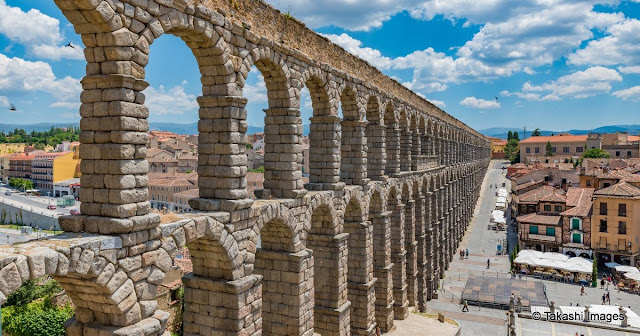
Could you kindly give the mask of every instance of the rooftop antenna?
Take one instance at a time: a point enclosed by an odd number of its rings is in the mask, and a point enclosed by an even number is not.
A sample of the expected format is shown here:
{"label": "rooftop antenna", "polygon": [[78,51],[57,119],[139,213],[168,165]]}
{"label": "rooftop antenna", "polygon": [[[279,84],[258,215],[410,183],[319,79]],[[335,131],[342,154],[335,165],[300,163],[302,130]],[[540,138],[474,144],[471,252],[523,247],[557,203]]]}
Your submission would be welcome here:
{"label": "rooftop antenna", "polygon": [[526,139],[526,126],[524,126],[524,133],[523,140]]}

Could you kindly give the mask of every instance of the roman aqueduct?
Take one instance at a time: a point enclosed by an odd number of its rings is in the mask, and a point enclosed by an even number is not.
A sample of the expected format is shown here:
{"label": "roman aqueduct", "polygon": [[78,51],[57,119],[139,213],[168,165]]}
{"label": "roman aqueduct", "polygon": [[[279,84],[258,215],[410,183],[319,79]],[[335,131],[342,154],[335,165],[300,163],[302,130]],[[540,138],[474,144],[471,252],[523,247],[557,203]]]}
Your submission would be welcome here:
{"label": "roman aqueduct", "polygon": [[[469,223],[488,164],[489,140],[363,61],[305,27],[302,23],[258,0],[54,0],[83,40],[87,64],[81,97],[81,216],[61,217],[62,236],[0,248],[0,304],[26,280],[49,274],[59,281],[77,307],[76,316],[66,323],[67,335],[166,335],[167,313],[157,310],[156,291],[180,246],[189,246],[195,271],[183,279],[185,287],[184,335],[373,335],[377,326],[384,332],[394,329],[394,320],[407,318],[410,306],[425,310]],[[175,223],[161,225],[159,216],[150,212],[147,191],[148,108],[144,106],[145,71],[152,42],[166,34],[178,35],[192,51],[201,71],[202,93],[199,102],[199,197],[189,204],[197,210]],[[246,186],[247,158],[245,152],[246,115],[243,85],[253,65],[264,75],[270,104],[265,111],[265,189],[258,193],[262,199],[249,200]],[[307,86],[314,104],[311,122],[310,183],[302,184],[300,90]]]}

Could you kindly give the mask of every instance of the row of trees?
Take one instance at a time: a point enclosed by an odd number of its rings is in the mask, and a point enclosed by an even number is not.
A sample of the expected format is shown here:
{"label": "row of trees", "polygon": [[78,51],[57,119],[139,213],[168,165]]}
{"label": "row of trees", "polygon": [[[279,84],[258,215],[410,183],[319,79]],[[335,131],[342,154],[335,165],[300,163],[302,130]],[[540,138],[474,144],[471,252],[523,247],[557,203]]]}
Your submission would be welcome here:
{"label": "row of trees", "polygon": [[32,181],[28,179],[16,178],[10,178],[9,181],[9,186],[19,189],[25,190],[33,189],[33,183]]}
{"label": "row of trees", "polygon": [[25,143],[28,145],[32,145],[38,149],[43,149],[47,146],[55,146],[65,141],[73,142],[79,140],[80,127],[74,127],[56,128],[52,126],[49,131],[33,131],[28,133],[23,129],[15,129],[6,133],[4,131],[0,131],[0,143]]}

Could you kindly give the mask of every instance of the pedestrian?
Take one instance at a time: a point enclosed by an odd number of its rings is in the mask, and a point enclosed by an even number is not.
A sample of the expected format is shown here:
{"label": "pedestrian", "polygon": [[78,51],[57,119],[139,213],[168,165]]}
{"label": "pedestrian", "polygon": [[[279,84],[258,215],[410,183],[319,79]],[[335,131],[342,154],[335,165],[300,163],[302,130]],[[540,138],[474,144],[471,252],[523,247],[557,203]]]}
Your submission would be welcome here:
{"label": "pedestrian", "polygon": [[465,300],[463,304],[463,307],[462,312],[467,312],[469,311],[468,306],[467,300]]}
{"label": "pedestrian", "polygon": [[602,296],[602,305],[605,305],[606,299],[606,297],[604,293]]}
{"label": "pedestrian", "polygon": [[604,277],[603,280],[602,278],[600,282],[601,286],[601,289],[605,288],[604,287],[605,282]]}
{"label": "pedestrian", "polygon": [[487,262],[487,269],[491,268],[490,267],[490,259],[488,259]]}
{"label": "pedestrian", "polygon": [[608,291],[606,294],[606,300],[608,305],[610,305],[610,296]]}
{"label": "pedestrian", "polygon": [[584,285],[583,283],[581,286],[580,296],[581,294],[581,296],[586,295]]}
{"label": "pedestrian", "polygon": [[469,253],[468,249],[466,249],[466,259],[468,259]]}

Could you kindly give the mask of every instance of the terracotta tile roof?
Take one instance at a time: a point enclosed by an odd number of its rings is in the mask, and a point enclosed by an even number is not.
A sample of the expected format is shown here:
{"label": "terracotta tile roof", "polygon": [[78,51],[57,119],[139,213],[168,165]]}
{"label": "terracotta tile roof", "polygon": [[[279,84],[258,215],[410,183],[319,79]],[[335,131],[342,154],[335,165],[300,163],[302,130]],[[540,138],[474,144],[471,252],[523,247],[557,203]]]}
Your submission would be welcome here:
{"label": "terracotta tile roof", "polygon": [[192,189],[184,191],[174,194],[174,198],[178,197],[187,198],[194,198],[199,197],[199,189],[197,188],[193,188],[195,189]]}
{"label": "terracotta tile roof", "polygon": [[538,200],[541,202],[554,202],[565,203],[567,199],[566,195],[564,193],[557,190],[554,190],[553,192],[543,196]]}
{"label": "terracotta tile roof", "polygon": [[521,144],[545,143],[549,142],[554,143],[579,142],[586,142],[588,135],[556,135],[554,136],[540,136],[530,137],[526,139],[519,142]]}
{"label": "terracotta tile roof", "polygon": [[550,225],[558,225],[560,222],[561,216],[540,215],[536,213],[529,214],[517,217],[517,221],[521,223],[541,224]]}
{"label": "terracotta tile roof", "polygon": [[567,200],[566,205],[571,208],[560,214],[562,215],[567,216],[589,216],[592,206],[592,197],[595,189],[589,188],[569,188],[567,192]]}
{"label": "terracotta tile roof", "polygon": [[541,180],[537,181],[532,181],[517,185],[516,188],[516,190],[519,190],[524,189],[531,186],[541,183],[543,183],[543,181]]}
{"label": "terracotta tile roof", "polygon": [[169,187],[186,186],[194,186],[194,184],[189,181],[188,180],[183,178],[169,179],[151,179],[150,177],[148,184],[150,186],[165,186]]}
{"label": "terracotta tile roof", "polygon": [[546,196],[555,192],[555,188],[551,186],[542,186],[542,187],[529,191],[516,197],[518,198],[517,203],[537,204],[541,198]]}
{"label": "terracotta tile roof", "polygon": [[640,197],[640,188],[634,186],[625,182],[621,182],[606,188],[604,188],[594,192],[594,196],[609,196],[630,197]]}

